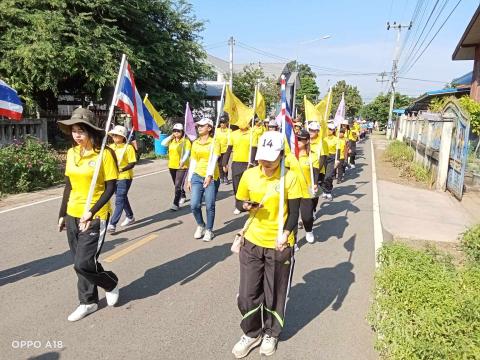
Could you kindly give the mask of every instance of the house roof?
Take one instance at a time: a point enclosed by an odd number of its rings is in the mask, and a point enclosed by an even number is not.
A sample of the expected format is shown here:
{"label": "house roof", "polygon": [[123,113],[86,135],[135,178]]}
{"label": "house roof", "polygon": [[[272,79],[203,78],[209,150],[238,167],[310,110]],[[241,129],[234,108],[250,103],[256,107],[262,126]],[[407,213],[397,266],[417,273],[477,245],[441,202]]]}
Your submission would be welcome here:
{"label": "house roof", "polygon": [[473,71],[470,72],[452,80],[451,82],[452,86],[457,87],[462,87],[466,86],[470,87],[473,81]]}
{"label": "house roof", "polygon": [[473,16],[465,31],[456,47],[455,51],[452,55],[452,60],[474,60],[475,56],[475,47],[480,44],[480,6],[479,6]]}
{"label": "house roof", "polygon": [[452,95],[458,97],[469,93],[471,88],[446,88],[448,89],[435,90],[429,91],[420,96],[416,99],[414,101],[406,110],[406,112],[411,112],[423,110],[427,110],[429,106],[432,99],[436,97],[442,97]]}

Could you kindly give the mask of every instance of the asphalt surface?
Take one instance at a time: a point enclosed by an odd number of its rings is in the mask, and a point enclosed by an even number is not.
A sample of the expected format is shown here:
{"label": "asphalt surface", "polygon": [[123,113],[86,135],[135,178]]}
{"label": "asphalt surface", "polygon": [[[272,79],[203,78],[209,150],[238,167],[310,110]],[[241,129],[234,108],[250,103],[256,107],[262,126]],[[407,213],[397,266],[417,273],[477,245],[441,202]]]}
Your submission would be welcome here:
{"label": "asphalt surface", "polygon": [[[233,215],[234,204],[231,185],[221,185],[218,197],[214,241],[207,243],[193,239],[195,224],[188,205],[177,212],[170,212],[173,186],[168,171],[158,172],[165,163],[161,162],[152,170],[158,173],[134,180],[130,193],[130,200],[138,222],[115,235],[108,235],[100,259],[105,268],[115,271],[120,280],[120,301],[116,307],[106,307],[103,290],[98,290],[102,299],[97,312],[76,323],[67,322],[67,315],[77,307],[76,280],[65,234],[55,231],[60,199],[53,200],[0,214],[0,236],[2,247],[0,254],[0,300],[1,306],[0,359],[232,359],[231,349],[242,333],[239,326],[240,316],[236,303],[239,276],[237,255],[231,253],[230,247],[235,231],[243,227],[246,217]],[[274,359],[377,359],[373,348],[374,336],[365,318],[372,298],[374,259],[370,146],[368,142],[358,146],[361,156],[355,169],[346,173],[346,182],[335,186],[333,202],[323,202],[313,229],[317,240],[312,246],[304,241],[304,231],[300,230],[300,249],[296,256],[295,270],[287,308],[286,324]],[[261,358],[256,348],[247,359]]]}

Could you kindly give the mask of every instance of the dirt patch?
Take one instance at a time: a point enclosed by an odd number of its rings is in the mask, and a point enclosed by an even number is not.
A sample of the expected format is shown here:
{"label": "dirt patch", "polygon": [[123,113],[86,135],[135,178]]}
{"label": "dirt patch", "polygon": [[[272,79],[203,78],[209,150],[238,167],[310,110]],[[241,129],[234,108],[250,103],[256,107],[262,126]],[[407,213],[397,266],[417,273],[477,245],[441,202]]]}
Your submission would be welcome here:
{"label": "dirt patch", "polygon": [[388,181],[399,184],[413,187],[421,189],[431,189],[428,185],[418,182],[413,179],[404,177],[401,176],[401,170],[398,168],[393,166],[391,162],[386,161],[384,157],[384,153],[390,141],[385,138],[385,135],[373,134],[372,139],[374,150],[376,167],[376,171],[378,180],[383,180]]}

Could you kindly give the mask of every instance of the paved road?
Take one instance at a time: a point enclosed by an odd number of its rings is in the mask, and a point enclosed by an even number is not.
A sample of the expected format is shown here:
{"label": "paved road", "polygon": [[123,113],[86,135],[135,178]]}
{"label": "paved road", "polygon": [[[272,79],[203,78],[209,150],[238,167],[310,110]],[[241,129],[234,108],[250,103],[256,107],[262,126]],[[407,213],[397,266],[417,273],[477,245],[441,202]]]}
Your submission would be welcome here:
{"label": "paved road", "polygon": [[[110,309],[102,299],[98,312],[76,323],[69,323],[65,317],[76,307],[76,277],[72,267],[65,234],[56,232],[55,224],[60,200],[55,200],[0,214],[0,238],[3,246],[0,255],[0,300],[1,304],[0,359],[231,359],[231,348],[241,334],[236,299],[238,284],[238,259],[229,251],[234,231],[242,227],[246,217],[232,215],[233,199],[230,185],[220,187],[214,242],[205,243],[193,239],[194,221],[188,207],[176,213],[169,211],[172,189],[168,172],[161,172],[135,180],[131,190],[131,200],[138,222],[127,230],[107,238],[101,258],[104,266],[116,272],[121,280],[120,305]],[[296,257],[294,277],[287,309],[286,323],[275,359],[376,359],[373,349],[373,335],[365,319],[371,299],[374,264],[370,146],[369,142],[359,147],[364,153],[356,169],[346,174],[349,180],[335,188],[335,201],[321,204],[320,217],[316,220],[314,231],[319,241],[312,245],[306,244],[300,229],[301,248]],[[28,349],[21,349],[22,341],[37,341]],[[248,358],[260,358],[257,349]]]}

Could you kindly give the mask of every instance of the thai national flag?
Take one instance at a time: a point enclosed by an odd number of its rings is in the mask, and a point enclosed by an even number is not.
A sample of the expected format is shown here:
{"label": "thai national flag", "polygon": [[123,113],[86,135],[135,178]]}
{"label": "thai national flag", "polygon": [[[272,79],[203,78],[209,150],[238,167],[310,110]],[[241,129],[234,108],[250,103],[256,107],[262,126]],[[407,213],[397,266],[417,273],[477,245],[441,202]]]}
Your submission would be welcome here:
{"label": "thai national flag", "polygon": [[4,82],[5,81],[0,80],[0,116],[4,116],[11,119],[20,121],[22,116],[23,110],[23,105],[15,90]]}
{"label": "thai national flag", "polygon": [[277,117],[277,124],[279,118],[281,124],[281,120],[283,113],[285,116],[285,133],[286,139],[292,153],[299,159],[299,154],[298,139],[294,131],[294,126],[293,121],[290,114],[291,112],[287,103],[286,98],[285,83],[285,79],[281,79],[281,99],[282,105],[280,114]]}
{"label": "thai national flag", "polygon": [[159,138],[160,131],[152,115],[145,106],[135,85],[133,73],[129,64],[125,62],[118,94],[116,101],[116,106],[131,116],[132,120],[133,129],[153,136]]}

